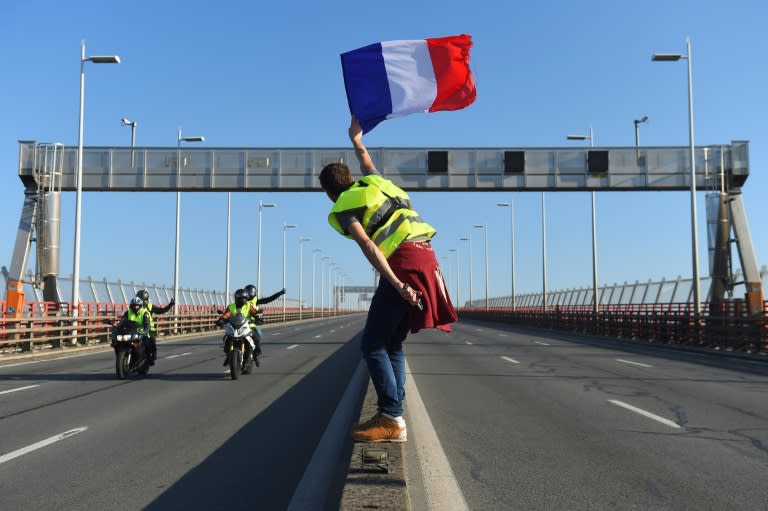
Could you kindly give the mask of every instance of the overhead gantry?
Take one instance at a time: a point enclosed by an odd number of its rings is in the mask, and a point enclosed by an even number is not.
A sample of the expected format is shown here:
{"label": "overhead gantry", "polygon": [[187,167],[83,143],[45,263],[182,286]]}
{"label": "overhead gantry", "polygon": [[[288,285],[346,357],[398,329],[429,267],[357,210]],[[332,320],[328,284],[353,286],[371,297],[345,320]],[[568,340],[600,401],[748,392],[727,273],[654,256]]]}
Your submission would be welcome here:
{"label": "overhead gantry", "polygon": [[[478,192],[487,191],[680,191],[691,188],[690,147],[497,148],[368,148],[380,173],[408,191]],[[193,148],[168,147],[88,147],[83,149],[82,191],[213,192],[296,192],[321,191],[318,176],[322,167],[331,162],[356,162],[354,151],[347,148]],[[35,282],[30,284],[43,287],[45,300],[60,302],[55,281],[58,274],[60,193],[76,190],[78,148],[32,141],[20,141],[18,174],[23,184],[25,197],[6,289],[9,315],[19,313],[24,302],[23,280],[33,240],[37,243]],[[729,144],[695,147],[695,169],[696,189],[721,192],[722,233],[718,237],[713,275],[713,291],[710,301],[721,301],[734,284],[730,274],[730,241],[736,242],[746,282],[748,307],[754,315],[762,309],[763,291],[740,190],[749,175],[749,143],[735,140]],[[733,227],[733,241],[728,235]]]}

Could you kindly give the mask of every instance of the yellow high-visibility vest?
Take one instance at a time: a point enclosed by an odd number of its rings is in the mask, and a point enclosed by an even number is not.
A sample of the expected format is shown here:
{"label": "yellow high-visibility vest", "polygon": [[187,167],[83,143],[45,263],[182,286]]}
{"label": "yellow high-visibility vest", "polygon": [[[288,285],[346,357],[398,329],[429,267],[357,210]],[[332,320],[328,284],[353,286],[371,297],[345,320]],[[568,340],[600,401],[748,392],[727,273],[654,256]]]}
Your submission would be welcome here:
{"label": "yellow high-visibility vest", "polygon": [[389,257],[404,240],[417,237],[430,238],[436,234],[436,230],[421,218],[416,211],[412,209],[408,194],[390,181],[377,174],[370,174],[356,181],[351,187],[340,194],[329,214],[328,221],[335,230],[346,237],[351,238],[344,230],[338,221],[337,214],[355,212],[362,212],[362,225],[369,237],[379,248],[385,257]]}

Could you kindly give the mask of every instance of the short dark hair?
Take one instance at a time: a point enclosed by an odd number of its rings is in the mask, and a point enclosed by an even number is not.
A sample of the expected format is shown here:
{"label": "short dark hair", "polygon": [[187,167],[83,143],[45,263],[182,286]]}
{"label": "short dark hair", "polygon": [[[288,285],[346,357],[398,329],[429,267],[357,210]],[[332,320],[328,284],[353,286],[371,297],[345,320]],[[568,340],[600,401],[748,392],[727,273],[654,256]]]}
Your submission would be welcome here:
{"label": "short dark hair", "polygon": [[349,169],[345,164],[335,162],[327,165],[323,168],[319,176],[320,183],[323,189],[336,195],[339,195],[353,185],[355,181]]}

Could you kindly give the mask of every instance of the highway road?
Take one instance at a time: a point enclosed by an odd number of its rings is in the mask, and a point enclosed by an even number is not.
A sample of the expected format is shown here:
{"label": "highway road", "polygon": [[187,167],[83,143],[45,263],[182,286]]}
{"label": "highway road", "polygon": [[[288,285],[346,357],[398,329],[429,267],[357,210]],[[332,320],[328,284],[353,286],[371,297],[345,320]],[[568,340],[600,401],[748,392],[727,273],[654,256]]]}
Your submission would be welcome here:
{"label": "highway road", "polygon": [[[0,367],[0,510],[58,510],[285,509],[361,358],[354,338],[363,324],[364,315],[267,327],[261,367],[233,382],[223,361],[220,335],[159,344],[158,361],[145,379],[116,380],[113,351]],[[340,459],[348,463],[349,453],[339,452]]]}
{"label": "highway road", "polygon": [[[428,330],[409,337],[406,348],[410,373],[406,405],[409,439],[405,447],[409,497],[414,510],[600,510],[604,509],[715,510],[768,509],[768,362],[517,327],[462,320],[451,334]],[[219,335],[159,344],[159,361],[146,379],[119,381],[114,377],[114,356],[108,351],[69,358],[0,365],[0,510],[267,509],[286,510],[360,360],[356,338],[363,325],[364,315],[267,327],[263,365],[252,374],[232,382],[224,366]],[[335,460],[327,460],[334,476],[323,507],[334,508],[349,455],[348,441]],[[439,453],[445,456],[447,470],[438,470]],[[447,506],[435,506],[447,494],[452,498]]]}

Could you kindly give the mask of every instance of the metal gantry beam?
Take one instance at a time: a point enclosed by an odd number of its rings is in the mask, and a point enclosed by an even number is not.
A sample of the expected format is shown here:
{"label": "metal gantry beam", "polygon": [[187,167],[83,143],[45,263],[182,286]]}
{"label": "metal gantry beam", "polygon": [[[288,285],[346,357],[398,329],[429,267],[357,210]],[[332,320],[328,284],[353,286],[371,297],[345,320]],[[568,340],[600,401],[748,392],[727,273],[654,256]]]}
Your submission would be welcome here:
{"label": "metal gantry beam", "polygon": [[[689,190],[691,177],[689,147],[647,147],[640,149],[633,147],[590,147],[586,148],[374,148],[369,150],[379,171],[398,185],[410,191],[602,191]],[[270,191],[320,191],[318,173],[326,163],[355,161],[354,151],[344,148],[249,148],[89,147],[84,150],[82,189],[89,191]],[[696,147],[696,184],[705,189],[721,172],[729,180],[729,189],[740,188],[748,176],[748,141],[735,141],[728,144]],[[35,180],[40,154],[36,141],[21,141],[20,145],[19,176],[25,184]],[[60,189],[64,191],[75,190],[77,148],[63,147]]]}

